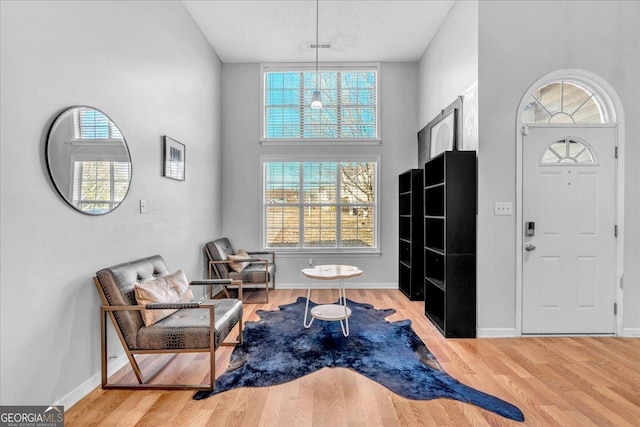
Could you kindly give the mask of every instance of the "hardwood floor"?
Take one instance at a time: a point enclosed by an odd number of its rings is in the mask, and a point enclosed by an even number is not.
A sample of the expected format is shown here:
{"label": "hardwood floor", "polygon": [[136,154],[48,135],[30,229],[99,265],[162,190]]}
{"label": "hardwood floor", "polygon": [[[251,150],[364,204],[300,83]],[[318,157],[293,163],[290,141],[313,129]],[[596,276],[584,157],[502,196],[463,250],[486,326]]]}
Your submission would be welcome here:
{"label": "hardwood floor", "polygon": [[[268,388],[238,389],[200,401],[194,401],[190,391],[128,391],[96,389],[65,413],[66,425],[141,426],[315,426],[549,426],[640,426],[640,339],[603,337],[533,338],[445,340],[423,316],[423,303],[410,301],[397,290],[347,290],[348,299],[372,304],[377,308],[394,308],[398,311],[388,320],[412,319],[413,328],[435,355],[445,370],[461,382],[501,398],[519,407],[525,414],[525,423],[511,421],[472,405],[446,399],[415,401],[404,399],[365,377],[346,369],[327,368],[292,382]],[[158,378],[158,382],[205,379],[208,372],[207,355],[179,355]],[[305,294],[305,290],[277,290],[270,293],[270,304],[245,304],[245,320],[259,320],[255,310],[272,310]],[[217,375],[221,374],[226,367],[232,347],[223,347],[216,351]],[[319,303],[337,301],[337,291],[313,290],[312,299]],[[131,370],[127,367],[112,377],[132,380]]]}

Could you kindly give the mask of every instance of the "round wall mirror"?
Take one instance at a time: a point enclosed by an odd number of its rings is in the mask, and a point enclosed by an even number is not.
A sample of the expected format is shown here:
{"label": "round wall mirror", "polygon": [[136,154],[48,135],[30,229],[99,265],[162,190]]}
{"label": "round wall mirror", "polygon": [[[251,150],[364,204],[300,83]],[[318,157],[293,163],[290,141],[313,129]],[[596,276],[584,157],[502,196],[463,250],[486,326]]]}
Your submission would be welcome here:
{"label": "round wall mirror", "polygon": [[63,111],[54,121],[49,131],[46,149],[47,164],[50,176],[58,192],[68,204],[80,212],[90,215],[100,215],[108,213],[117,208],[124,199],[129,189],[131,178],[131,159],[125,139],[119,129],[109,117],[98,109],[86,106],[74,106]]}

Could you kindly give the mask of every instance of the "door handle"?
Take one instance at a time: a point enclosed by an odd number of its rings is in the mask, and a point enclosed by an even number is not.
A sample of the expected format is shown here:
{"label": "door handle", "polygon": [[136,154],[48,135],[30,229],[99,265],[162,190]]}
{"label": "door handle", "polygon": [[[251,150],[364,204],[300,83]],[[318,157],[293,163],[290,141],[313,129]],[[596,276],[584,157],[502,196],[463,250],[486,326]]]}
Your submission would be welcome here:
{"label": "door handle", "polygon": [[534,251],[537,248],[533,244],[527,243],[524,248],[528,252]]}

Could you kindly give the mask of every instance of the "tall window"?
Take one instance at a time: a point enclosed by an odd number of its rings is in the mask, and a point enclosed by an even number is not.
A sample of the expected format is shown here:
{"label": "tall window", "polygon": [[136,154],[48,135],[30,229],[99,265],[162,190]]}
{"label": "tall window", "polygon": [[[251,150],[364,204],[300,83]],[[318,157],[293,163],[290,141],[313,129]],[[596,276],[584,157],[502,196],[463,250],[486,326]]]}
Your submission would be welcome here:
{"label": "tall window", "polygon": [[376,216],[378,212],[376,192],[377,188],[377,162],[367,161],[264,161],[264,224],[265,244],[266,248],[303,249],[337,248],[375,250],[377,245]]}
{"label": "tall window", "polygon": [[263,136],[264,140],[347,140],[378,140],[377,109],[377,67],[347,69],[321,70],[318,75],[319,87],[323,108],[316,110],[310,108],[313,93],[316,89],[316,70],[294,69],[274,69],[264,67],[264,90],[263,111],[264,127]]}

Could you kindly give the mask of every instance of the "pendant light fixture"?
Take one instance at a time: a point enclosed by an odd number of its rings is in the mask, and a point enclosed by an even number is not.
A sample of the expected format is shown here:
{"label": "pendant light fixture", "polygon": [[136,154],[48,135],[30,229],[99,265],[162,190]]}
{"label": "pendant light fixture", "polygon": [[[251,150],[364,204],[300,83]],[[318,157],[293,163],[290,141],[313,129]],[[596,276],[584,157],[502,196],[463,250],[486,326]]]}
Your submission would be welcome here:
{"label": "pendant light fixture", "polygon": [[318,59],[319,43],[318,38],[319,16],[319,0],[316,0],[316,42],[315,46],[316,52],[316,58],[315,62],[316,68],[316,87],[314,93],[313,91],[313,96],[311,104],[311,109],[322,109],[323,106],[321,101],[321,97],[319,89]]}

